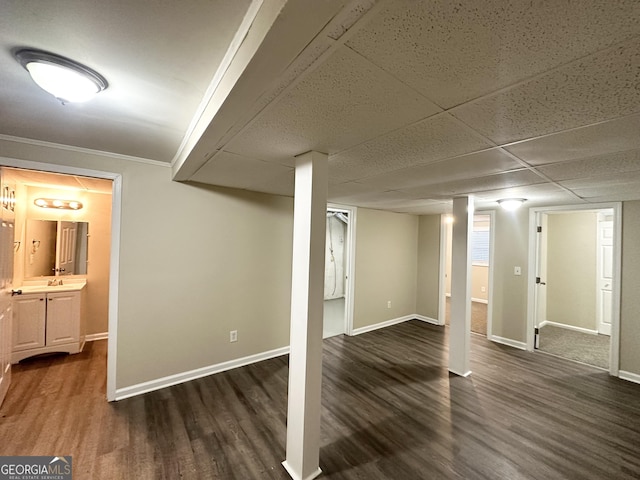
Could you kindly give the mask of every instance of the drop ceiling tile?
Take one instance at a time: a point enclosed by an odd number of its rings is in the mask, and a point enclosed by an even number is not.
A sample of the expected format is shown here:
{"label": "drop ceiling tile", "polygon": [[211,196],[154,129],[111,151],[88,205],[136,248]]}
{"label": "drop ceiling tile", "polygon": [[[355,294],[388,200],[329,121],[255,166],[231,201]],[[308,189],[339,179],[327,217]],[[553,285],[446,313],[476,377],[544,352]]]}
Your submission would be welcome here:
{"label": "drop ceiling tile", "polygon": [[394,2],[348,41],[347,45],[446,108],[453,106],[496,90],[637,35],[640,11],[637,1],[595,2],[539,2],[491,0],[480,2],[453,2],[449,0],[436,0],[425,2],[403,0]]}
{"label": "drop ceiling tile", "polygon": [[618,152],[640,148],[640,115],[632,115],[626,117],[551,135],[507,146],[505,149],[531,165],[540,165],[589,157],[612,152]]}
{"label": "drop ceiling tile", "polygon": [[640,77],[640,37],[576,61],[535,79],[499,93],[453,109],[452,114],[498,144],[503,144],[573,128],[640,112],[640,91],[637,87]]}
{"label": "drop ceiling tile", "polygon": [[411,167],[359,180],[360,183],[390,190],[462,180],[494,174],[523,168],[521,164],[499,149],[495,148],[485,151],[461,156],[440,161],[430,164]]}
{"label": "drop ceiling tile", "polygon": [[469,179],[440,183],[405,189],[400,189],[401,192],[406,193],[413,198],[432,198],[451,197],[463,195],[472,195],[478,192],[544,183],[545,181],[542,177],[528,170],[518,170],[520,171],[510,172]]}
{"label": "drop ceiling tile", "polygon": [[493,146],[447,114],[440,114],[376,139],[330,157],[329,166],[329,178],[335,181],[344,181],[361,179],[417,165],[431,163],[446,158],[486,149]]}
{"label": "drop ceiling tile", "polygon": [[498,200],[506,198],[526,198],[525,206],[529,207],[541,205],[558,205],[582,203],[578,197],[572,194],[558,185],[550,183],[543,183],[541,184],[510,188],[481,192],[474,194],[476,205],[476,209],[482,208],[487,209],[498,207]]}
{"label": "drop ceiling tile", "polygon": [[226,152],[221,152],[211,159],[189,179],[192,181],[221,186],[244,189],[289,196],[293,195],[294,177],[294,172],[292,168],[258,159],[236,155]]}
{"label": "drop ceiling tile", "polygon": [[640,150],[633,150],[625,152],[621,152],[584,159],[541,166],[536,169],[541,172],[554,181],[564,181],[568,180],[595,177],[612,174],[626,174],[640,171]]}
{"label": "drop ceiling tile", "polygon": [[576,192],[589,190],[602,195],[619,190],[627,189],[636,189],[640,198],[640,171],[634,171],[636,172],[616,173],[585,178],[580,178],[557,182],[561,185]]}
{"label": "drop ceiling tile", "polygon": [[335,153],[439,112],[439,108],[397,80],[346,48],[341,48],[323,64],[311,72],[299,83],[286,92],[259,115],[251,125],[224,148],[235,153],[269,160],[283,157],[290,157],[312,150]]}

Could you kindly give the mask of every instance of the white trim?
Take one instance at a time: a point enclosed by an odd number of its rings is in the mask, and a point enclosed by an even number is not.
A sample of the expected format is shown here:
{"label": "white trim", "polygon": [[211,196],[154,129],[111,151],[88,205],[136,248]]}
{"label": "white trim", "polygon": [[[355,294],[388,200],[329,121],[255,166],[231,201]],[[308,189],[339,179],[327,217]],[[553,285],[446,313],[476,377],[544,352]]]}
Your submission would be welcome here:
{"label": "white trim", "polygon": [[[252,0],[243,19],[226,51],[224,56],[217,69],[196,111],[170,164],[171,168],[175,165],[177,161],[185,155],[185,149],[202,119],[217,90],[229,68],[234,58],[237,54],[250,29],[254,22],[264,0]],[[207,121],[205,118],[205,122],[208,126],[211,120]]]}
{"label": "white trim", "polygon": [[409,315],[385,321],[375,324],[353,329],[351,336],[358,335],[379,329],[387,327],[401,323],[411,320],[416,319],[416,315]]}
{"label": "white trim", "polygon": [[534,332],[536,315],[535,280],[537,273],[536,263],[537,259],[537,248],[536,231],[538,214],[551,212],[592,211],[607,209],[613,209],[614,223],[614,241],[613,260],[614,274],[612,294],[612,309],[609,363],[610,367],[609,372],[613,377],[619,375],[620,327],[621,278],[622,228],[622,202],[610,202],[606,203],[586,204],[546,207],[529,208],[529,248],[528,263],[529,267],[528,282],[527,309],[526,350],[534,351]]}
{"label": "white trim", "polygon": [[425,316],[417,314],[413,316],[414,319],[431,324],[441,326],[441,325],[437,319],[432,318]]}
{"label": "white trim", "polygon": [[131,397],[168,387],[218,373],[288,354],[290,349],[289,346],[276,349],[208,366],[168,376],[122,388],[116,390],[115,395],[115,400],[120,400]]}
{"label": "white trim", "polygon": [[[170,163],[146,158],[98,150],[38,140],[0,134],[0,141],[6,141],[59,150],[68,151],[84,154],[104,156],[116,159],[153,165],[170,168]],[[45,171],[42,167],[37,169]],[[53,173],[66,173],[57,171]],[[45,165],[55,165],[46,163]],[[100,178],[109,178],[104,176]],[[95,177],[97,175],[90,175]],[[83,174],[86,176],[89,174]]]}
{"label": "white trim", "polygon": [[488,300],[484,299],[476,298],[472,297],[471,300],[473,302],[484,304],[488,304],[489,303]]}
{"label": "white trim", "polygon": [[597,335],[599,331],[575,326],[560,323],[547,320],[545,320],[539,323],[538,327],[541,328],[547,325],[554,326],[570,330],[588,334],[593,335]]}
{"label": "white trim", "polygon": [[99,333],[89,334],[85,335],[85,340],[86,342],[102,340],[108,339],[109,335],[108,336],[108,332],[101,332],[103,333]]}
{"label": "white trim", "polygon": [[355,278],[356,240],[357,218],[357,207],[337,204],[333,203],[327,203],[327,211],[340,211],[348,213],[349,223],[347,226],[347,243],[346,252],[347,256],[346,277],[345,300],[345,318],[344,333],[347,335],[353,335],[353,325],[355,300]]}
{"label": "white trim", "polygon": [[291,476],[292,480],[312,480],[317,477],[322,473],[322,470],[318,467],[316,471],[313,472],[309,475],[303,479],[294,472],[292,468],[288,465],[287,461],[286,460],[282,462],[282,465],[290,476]]}
{"label": "white trim", "polygon": [[21,160],[4,157],[0,157],[0,164],[17,168],[64,174],[86,176],[112,180],[112,200],[110,254],[109,289],[108,318],[108,330],[110,334],[108,338],[107,371],[107,384],[106,393],[108,402],[115,400],[116,388],[117,329],[118,323],[119,279],[120,249],[121,213],[122,197],[122,175],[118,173],[93,170],[63,165],[45,163],[27,160]]}
{"label": "white trim", "polygon": [[492,335],[490,339],[491,341],[505,345],[522,350],[527,350],[527,344],[524,342],[517,341],[510,339],[498,336]]}
{"label": "white trim", "polygon": [[446,218],[451,214],[440,214],[440,233],[439,272],[438,301],[438,325],[445,325],[446,321],[446,298],[451,295],[446,293],[446,251],[448,238],[447,233],[447,225]]}
{"label": "white trim", "polygon": [[628,381],[640,384],[640,374],[633,373],[627,371],[619,370],[619,378]]}

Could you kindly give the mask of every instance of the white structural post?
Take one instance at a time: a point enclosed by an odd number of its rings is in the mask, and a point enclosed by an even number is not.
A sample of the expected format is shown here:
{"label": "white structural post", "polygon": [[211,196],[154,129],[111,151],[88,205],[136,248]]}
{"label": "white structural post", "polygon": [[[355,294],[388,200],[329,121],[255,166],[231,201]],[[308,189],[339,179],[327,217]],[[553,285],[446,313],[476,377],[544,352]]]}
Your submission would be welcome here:
{"label": "white structural post", "polygon": [[451,302],[451,308],[449,342],[449,371],[460,376],[467,376],[471,373],[470,366],[470,334],[471,312],[471,254],[474,208],[473,197],[462,197],[453,199],[453,214],[454,220],[452,232]]}
{"label": "white structural post", "polygon": [[309,152],[296,158],[295,179],[293,253],[289,372],[286,456],[283,466],[294,480],[311,480],[320,474],[319,461],[321,403],[322,345],[324,288],[324,266],[325,258],[328,156],[317,152]]}

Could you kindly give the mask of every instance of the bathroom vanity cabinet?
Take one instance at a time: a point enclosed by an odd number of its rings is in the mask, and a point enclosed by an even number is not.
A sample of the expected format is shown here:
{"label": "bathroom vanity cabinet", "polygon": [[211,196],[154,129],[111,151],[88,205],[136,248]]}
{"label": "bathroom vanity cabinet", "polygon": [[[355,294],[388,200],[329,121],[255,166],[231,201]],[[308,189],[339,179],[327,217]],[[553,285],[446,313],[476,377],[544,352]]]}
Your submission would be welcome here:
{"label": "bathroom vanity cabinet", "polygon": [[25,358],[44,353],[59,352],[78,353],[82,351],[85,339],[83,315],[82,315],[84,284],[79,288],[75,286],[65,287],[43,287],[40,291],[29,289],[20,294],[13,297],[13,328],[12,363],[16,363]]}

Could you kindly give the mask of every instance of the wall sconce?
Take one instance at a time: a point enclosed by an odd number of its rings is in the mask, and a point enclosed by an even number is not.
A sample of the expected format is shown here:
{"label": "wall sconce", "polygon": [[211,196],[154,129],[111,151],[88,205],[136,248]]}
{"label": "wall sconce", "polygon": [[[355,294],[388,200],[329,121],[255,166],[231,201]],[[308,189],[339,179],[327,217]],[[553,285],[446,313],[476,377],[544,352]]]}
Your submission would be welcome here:
{"label": "wall sconce", "polygon": [[498,204],[504,209],[508,211],[514,211],[518,209],[527,199],[521,198],[510,198],[508,199],[504,199],[498,200]]}
{"label": "wall sconce", "polygon": [[52,208],[72,210],[79,210],[84,206],[81,202],[73,200],[51,199],[39,198],[34,200],[34,204],[39,207],[44,208]]}

